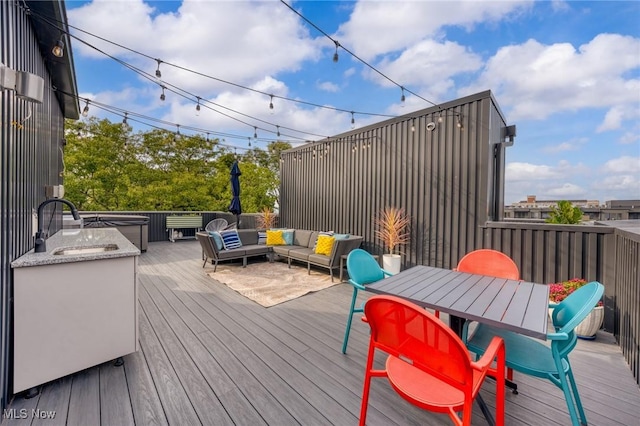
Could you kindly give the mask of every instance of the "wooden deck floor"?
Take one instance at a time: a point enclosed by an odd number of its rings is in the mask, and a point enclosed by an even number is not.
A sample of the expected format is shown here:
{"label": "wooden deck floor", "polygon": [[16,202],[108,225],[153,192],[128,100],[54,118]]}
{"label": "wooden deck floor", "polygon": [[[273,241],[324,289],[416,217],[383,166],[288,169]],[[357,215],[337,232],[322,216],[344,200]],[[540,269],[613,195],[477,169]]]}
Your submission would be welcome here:
{"label": "wooden deck floor", "polygon": [[[139,259],[140,351],[125,357],[123,368],[107,363],[43,385],[40,395],[31,399],[15,396],[2,424],[134,425],[232,425],[355,425],[358,420],[368,333],[366,324],[355,320],[347,356],[340,352],[351,288],[345,283],[269,308],[263,308],[208,277],[203,269],[198,242],[180,241],[175,243],[153,243]],[[634,425],[640,423],[640,391],[611,334],[600,333],[596,341],[581,341],[571,357],[590,425]],[[569,424],[567,410],[560,391],[548,382],[515,374],[520,390],[518,396],[507,392],[507,425],[542,425]],[[384,380],[378,379],[373,383],[368,420],[369,425],[450,425],[447,416],[424,412],[411,406],[395,394]],[[490,382],[481,391],[489,406],[494,407],[494,386]],[[473,424],[484,425],[486,421],[476,407]],[[55,412],[54,419],[40,419],[33,415]]]}

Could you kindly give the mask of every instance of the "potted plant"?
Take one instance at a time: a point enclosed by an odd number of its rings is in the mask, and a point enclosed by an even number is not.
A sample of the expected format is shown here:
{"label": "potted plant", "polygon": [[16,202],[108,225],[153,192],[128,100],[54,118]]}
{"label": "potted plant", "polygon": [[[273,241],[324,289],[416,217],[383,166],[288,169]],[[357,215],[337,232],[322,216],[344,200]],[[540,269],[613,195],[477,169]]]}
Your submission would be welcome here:
{"label": "potted plant", "polygon": [[396,246],[409,243],[409,236],[408,227],[411,219],[408,217],[404,208],[390,207],[386,207],[379,212],[374,219],[375,227],[376,225],[375,235],[381,239],[388,253],[383,254],[383,269],[394,274],[400,272],[401,260],[400,254],[396,252]]}
{"label": "potted plant", "polygon": [[[575,329],[577,336],[583,339],[591,340],[595,339],[596,333],[601,327],[604,319],[604,310],[602,300]],[[562,302],[570,293],[587,284],[586,280],[579,278],[574,278],[558,283],[549,284],[549,299],[552,304],[556,304]],[[554,311],[550,308],[550,314]]]}
{"label": "potted plant", "polygon": [[276,222],[276,216],[274,212],[272,212],[270,208],[264,207],[256,219],[256,225],[257,229],[268,229],[273,228]]}

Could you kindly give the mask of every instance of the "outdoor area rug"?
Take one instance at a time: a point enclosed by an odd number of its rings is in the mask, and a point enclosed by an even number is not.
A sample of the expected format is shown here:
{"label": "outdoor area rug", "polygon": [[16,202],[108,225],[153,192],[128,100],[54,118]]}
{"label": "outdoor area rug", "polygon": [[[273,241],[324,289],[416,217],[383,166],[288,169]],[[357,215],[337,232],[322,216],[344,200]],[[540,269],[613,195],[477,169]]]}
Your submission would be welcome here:
{"label": "outdoor area rug", "polygon": [[265,307],[273,306],[283,302],[297,298],[311,292],[318,291],[340,283],[335,279],[332,283],[327,270],[317,270],[311,269],[311,275],[308,274],[306,266],[292,265],[289,270],[287,263],[276,261],[272,263],[263,262],[249,263],[245,269],[239,264],[218,265],[216,272],[208,272],[209,276],[248,298]]}

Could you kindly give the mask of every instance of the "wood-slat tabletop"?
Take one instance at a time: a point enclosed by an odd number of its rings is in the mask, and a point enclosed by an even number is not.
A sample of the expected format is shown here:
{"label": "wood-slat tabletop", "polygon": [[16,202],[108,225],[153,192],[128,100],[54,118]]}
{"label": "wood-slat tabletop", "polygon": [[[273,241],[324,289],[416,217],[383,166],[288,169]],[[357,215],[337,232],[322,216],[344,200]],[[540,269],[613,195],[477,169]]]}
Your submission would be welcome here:
{"label": "wood-slat tabletop", "polygon": [[548,296],[548,286],[523,281],[499,278],[419,265],[367,286],[367,290],[373,293],[399,296],[423,307],[445,312],[453,316],[481,322],[544,340],[547,334]]}

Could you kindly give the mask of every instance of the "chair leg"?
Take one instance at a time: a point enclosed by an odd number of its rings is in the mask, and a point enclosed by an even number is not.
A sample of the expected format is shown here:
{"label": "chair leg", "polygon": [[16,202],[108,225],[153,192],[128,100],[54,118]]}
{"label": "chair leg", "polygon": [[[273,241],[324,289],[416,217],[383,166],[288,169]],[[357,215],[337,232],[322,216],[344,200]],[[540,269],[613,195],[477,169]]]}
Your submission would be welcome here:
{"label": "chair leg", "polygon": [[352,325],[352,320],[353,316],[357,297],[358,289],[354,287],[353,289],[353,293],[350,308],[349,315],[347,321],[345,333],[343,342],[342,351],[343,354],[346,354],[351,325]]}
{"label": "chair leg", "polygon": [[203,266],[202,265],[203,269],[206,265],[208,258],[206,258],[205,256]]}
{"label": "chair leg", "polygon": [[[575,396],[577,405],[579,406],[581,413],[581,418],[584,415],[578,393],[573,381],[573,376],[570,365],[566,374],[564,374],[562,368],[559,369],[560,372],[559,377],[561,388],[564,394],[567,406],[572,423],[573,426],[577,426],[581,424],[578,420],[578,416],[574,402],[574,396]],[[582,424],[587,425],[585,418]],[[574,394],[572,396],[572,389]],[[569,381],[567,378],[569,375]],[[566,359],[567,363],[568,359]]]}
{"label": "chair leg", "polygon": [[[568,374],[573,396],[576,404],[582,425],[587,425],[587,421],[586,417],[581,401],[575,381],[571,367],[569,366]],[[568,360],[567,358],[567,362],[569,362]]]}
{"label": "chair leg", "polygon": [[218,259],[216,259],[214,265],[214,272],[216,272],[217,267],[218,263]]}
{"label": "chair leg", "polygon": [[[372,376],[373,361],[375,348],[370,341],[369,347],[366,368],[363,391],[361,407],[359,423],[359,426],[365,426],[368,406],[368,401],[370,389],[370,385]],[[354,289],[356,291],[358,290]]]}

